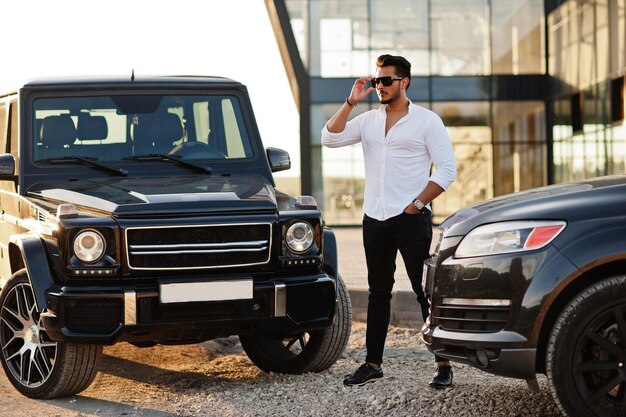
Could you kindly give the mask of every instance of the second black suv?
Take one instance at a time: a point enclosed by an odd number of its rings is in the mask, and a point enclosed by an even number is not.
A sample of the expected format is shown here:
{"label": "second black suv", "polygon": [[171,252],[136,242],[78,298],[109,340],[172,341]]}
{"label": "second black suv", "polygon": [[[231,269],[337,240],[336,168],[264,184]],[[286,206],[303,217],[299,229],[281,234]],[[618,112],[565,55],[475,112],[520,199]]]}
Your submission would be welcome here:
{"label": "second black suv", "polygon": [[232,80],[215,77],[159,77],[142,79],[44,80],[27,84],[16,93],[0,96],[0,189],[0,360],[11,383],[24,395],[35,398],[50,398],[75,394],[86,388],[93,380],[103,345],[126,341],[138,346],[192,343],[237,334],[248,357],[263,370],[289,373],[316,372],[329,368],[344,350],[351,328],[351,307],[348,293],[338,273],[335,238],[311,197],[292,198],[276,189],[272,172],[290,168],[289,156],[283,150],[263,148],[245,86]]}
{"label": "second black suv", "polygon": [[536,373],[546,373],[553,396],[562,411],[572,416],[610,417],[626,415],[626,176],[620,175],[546,187],[494,199],[460,211],[441,223],[442,235],[435,255],[426,262],[423,286],[432,299],[431,315],[423,330],[423,338],[430,350],[439,356],[466,363],[495,374],[526,379],[531,387],[537,388]]}

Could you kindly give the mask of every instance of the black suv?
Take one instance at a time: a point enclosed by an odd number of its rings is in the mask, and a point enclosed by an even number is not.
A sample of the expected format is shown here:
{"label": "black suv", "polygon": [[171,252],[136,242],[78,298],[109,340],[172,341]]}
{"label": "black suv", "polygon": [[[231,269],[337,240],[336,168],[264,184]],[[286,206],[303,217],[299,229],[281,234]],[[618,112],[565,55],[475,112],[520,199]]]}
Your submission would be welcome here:
{"label": "black suv", "polygon": [[491,200],[459,211],[441,224],[442,233],[436,253],[425,264],[423,285],[432,302],[430,319],[423,328],[423,339],[431,351],[442,357],[466,363],[495,374],[526,379],[531,388],[537,388],[536,373],[546,373],[551,391],[562,412],[574,416],[626,416],[626,176],[620,175],[540,188]]}
{"label": "black suv", "polygon": [[51,398],[76,394],[91,384],[104,346],[124,341],[139,346],[194,343],[237,334],[249,358],[262,370],[289,373],[316,372],[329,368],[343,352],[351,329],[351,308],[349,296],[337,270],[336,243],[312,197],[293,198],[277,190],[271,173],[291,167],[287,152],[263,148],[245,85],[220,77],[158,77],[142,79],[118,79],[44,80],[27,84],[16,93],[0,96],[0,145],[5,153],[0,155],[0,287],[0,359],[9,380],[24,395],[35,398]]}

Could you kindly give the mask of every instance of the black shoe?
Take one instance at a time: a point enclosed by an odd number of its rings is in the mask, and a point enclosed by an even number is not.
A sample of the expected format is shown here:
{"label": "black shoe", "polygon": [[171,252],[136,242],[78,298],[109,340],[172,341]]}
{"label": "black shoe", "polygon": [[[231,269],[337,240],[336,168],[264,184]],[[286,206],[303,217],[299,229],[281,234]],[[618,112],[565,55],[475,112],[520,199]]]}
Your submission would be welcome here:
{"label": "black shoe", "polygon": [[437,371],[432,379],[428,385],[435,388],[445,388],[451,386],[453,381],[453,372],[451,366],[438,366]]}
{"label": "black shoe", "polygon": [[374,379],[381,378],[383,377],[382,367],[374,368],[370,365],[368,363],[364,363],[351,375],[344,379],[343,383],[347,386],[359,385],[359,386],[369,382],[373,382]]}

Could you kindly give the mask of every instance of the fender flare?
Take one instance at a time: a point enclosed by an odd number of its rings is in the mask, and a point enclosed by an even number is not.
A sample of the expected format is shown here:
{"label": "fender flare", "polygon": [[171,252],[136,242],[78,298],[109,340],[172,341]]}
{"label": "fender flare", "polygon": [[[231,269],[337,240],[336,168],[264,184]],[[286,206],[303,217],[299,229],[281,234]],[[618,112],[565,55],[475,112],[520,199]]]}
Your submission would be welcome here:
{"label": "fender flare", "polygon": [[338,265],[337,246],[336,238],[334,232],[329,227],[324,227],[323,231],[324,237],[323,251],[324,261],[323,269],[331,276],[336,279],[339,275]]}
{"label": "fender flare", "polygon": [[[54,280],[51,271],[49,267],[48,258],[44,243],[39,236],[33,235],[16,235],[11,237],[9,253],[10,251],[11,266],[14,274],[18,269],[21,264],[25,268],[33,291],[35,302],[39,311],[44,311],[47,306],[47,292],[54,284]],[[22,259],[17,258],[18,256]]]}

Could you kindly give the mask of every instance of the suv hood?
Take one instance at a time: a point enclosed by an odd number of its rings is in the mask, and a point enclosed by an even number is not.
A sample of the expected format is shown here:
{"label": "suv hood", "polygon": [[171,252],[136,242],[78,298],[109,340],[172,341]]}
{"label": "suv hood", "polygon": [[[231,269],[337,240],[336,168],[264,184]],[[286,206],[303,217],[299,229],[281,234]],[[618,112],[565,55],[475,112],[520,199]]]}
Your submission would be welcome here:
{"label": "suv hood", "polygon": [[276,211],[276,199],[273,187],[264,176],[250,175],[200,175],[180,177],[105,178],[43,182],[35,184],[27,191],[27,195],[55,205],[66,203],[74,204],[79,211],[89,211],[104,212],[116,217],[128,217],[150,214],[194,214],[239,211]]}
{"label": "suv hood", "polygon": [[626,198],[626,174],[596,178],[575,182],[554,185],[533,189],[488,200],[461,210],[448,217],[440,226],[442,230],[446,231],[446,236],[463,236],[479,225],[498,222],[517,220],[556,220],[575,221],[593,218],[599,208],[605,216],[623,215],[623,209]]}

